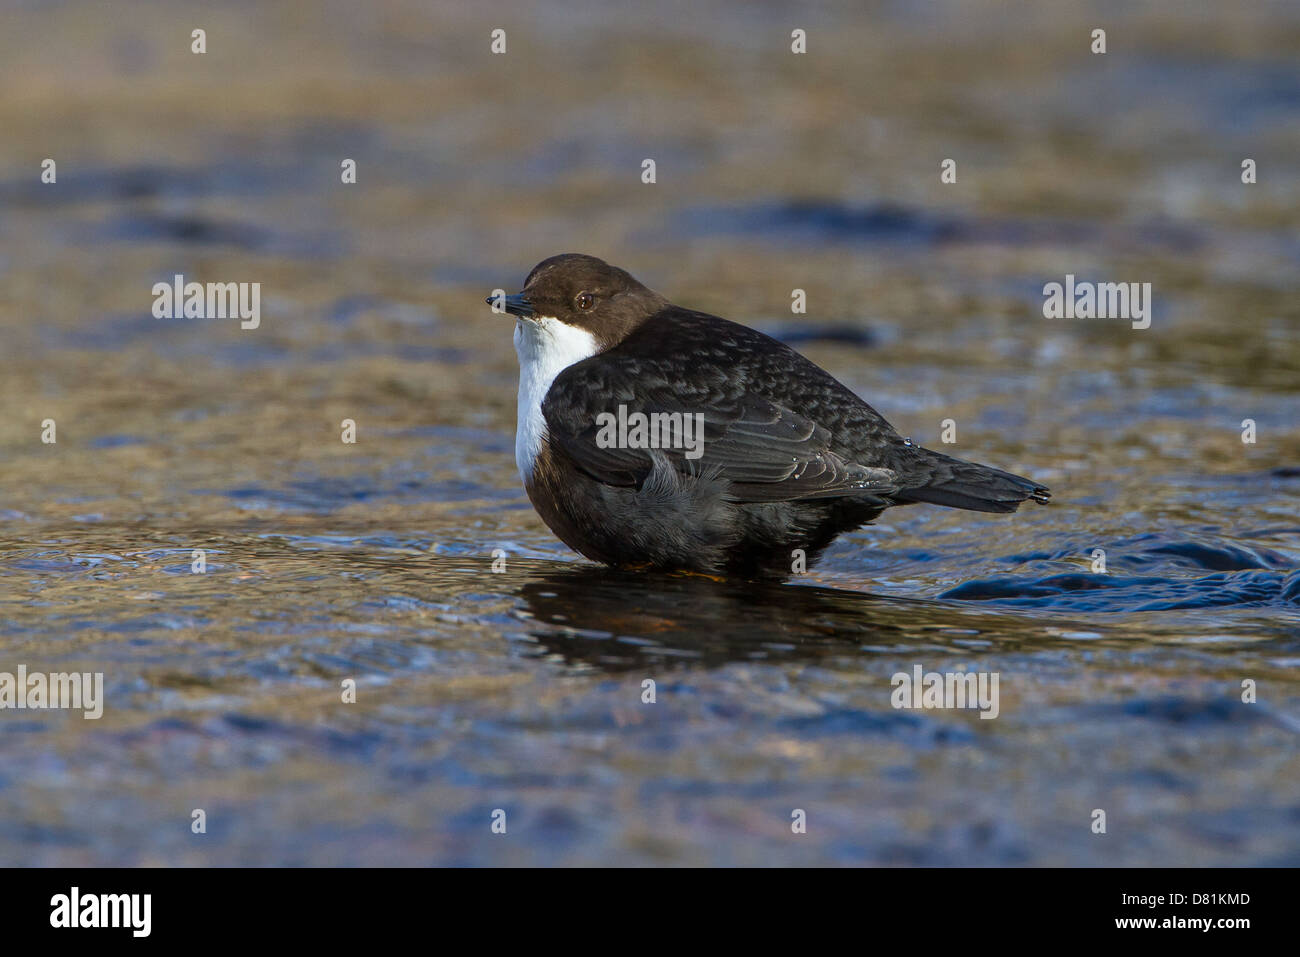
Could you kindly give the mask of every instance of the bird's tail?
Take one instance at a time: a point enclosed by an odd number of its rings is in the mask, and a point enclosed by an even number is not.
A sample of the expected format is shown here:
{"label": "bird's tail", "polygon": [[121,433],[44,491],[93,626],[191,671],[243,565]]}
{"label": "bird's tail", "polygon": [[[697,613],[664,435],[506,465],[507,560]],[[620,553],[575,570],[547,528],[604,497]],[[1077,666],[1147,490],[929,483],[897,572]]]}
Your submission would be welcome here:
{"label": "bird's tail", "polygon": [[1026,498],[1044,504],[1050,500],[1050,489],[1029,479],[990,467],[958,459],[926,449],[917,447],[912,461],[908,462],[906,472],[908,483],[894,498],[904,502],[922,502],[969,510],[988,512],[1014,512]]}

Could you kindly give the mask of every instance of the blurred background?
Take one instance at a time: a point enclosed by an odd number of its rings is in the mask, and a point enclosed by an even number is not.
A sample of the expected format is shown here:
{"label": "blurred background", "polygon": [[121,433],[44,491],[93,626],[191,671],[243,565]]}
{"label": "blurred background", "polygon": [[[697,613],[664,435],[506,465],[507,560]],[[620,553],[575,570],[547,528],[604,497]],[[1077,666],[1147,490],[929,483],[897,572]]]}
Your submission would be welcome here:
{"label": "blurred background", "polygon": [[[260,3],[0,2],[0,669],[104,671],[106,715],[0,711],[0,864],[1300,864],[1300,571],[1300,8],[1293,3],[923,2],[737,3]],[[813,575],[779,588],[605,574],[562,547],[531,511],[513,466],[516,369],[509,322],[482,305],[494,288],[516,291],[536,261],[571,250],[617,263],[674,301],[763,328],[817,360],[921,444],[939,445],[942,420],[956,421],[955,453],[1046,481],[1057,501],[1007,518],[916,506],[839,540]],[[917,665],[1001,673],[1001,717],[892,710],[889,676]],[[1042,318],[1044,283],[1083,279],[1153,284],[1153,325]],[[193,282],[261,282],[262,321],[154,319],[152,285],[180,273]],[[807,810],[808,834],[790,834],[791,809]],[[1107,809],[1109,834],[1091,833],[1092,809]],[[489,832],[494,808],[508,811],[508,835]],[[1258,704],[1240,703],[1241,680],[1258,682]],[[191,834],[192,809],[206,809],[208,833]],[[807,315],[790,314],[794,288],[807,291]],[[357,703],[339,702],[345,678],[358,680]],[[343,418],[357,422],[357,444],[339,441]],[[807,54],[790,52],[793,29],[807,31]],[[206,550],[207,573],[190,573],[194,548]],[[57,421],[57,444],[40,442],[44,419]],[[1243,159],[1256,160],[1258,183],[1242,184]],[[640,702],[645,678],[657,681],[657,704]]]}

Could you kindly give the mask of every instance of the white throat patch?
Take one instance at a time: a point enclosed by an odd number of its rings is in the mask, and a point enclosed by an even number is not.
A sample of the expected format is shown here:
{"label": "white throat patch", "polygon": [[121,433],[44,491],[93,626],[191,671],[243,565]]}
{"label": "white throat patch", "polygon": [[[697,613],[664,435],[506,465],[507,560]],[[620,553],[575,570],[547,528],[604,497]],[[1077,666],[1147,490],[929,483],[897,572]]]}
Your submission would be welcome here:
{"label": "white throat patch", "polygon": [[514,334],[514,342],[520,365],[515,453],[517,467],[525,482],[530,478],[546,432],[546,425],[541,405],[556,376],[569,366],[595,355],[597,351],[596,341],[590,333],[550,317],[537,317],[531,320],[517,318]]}

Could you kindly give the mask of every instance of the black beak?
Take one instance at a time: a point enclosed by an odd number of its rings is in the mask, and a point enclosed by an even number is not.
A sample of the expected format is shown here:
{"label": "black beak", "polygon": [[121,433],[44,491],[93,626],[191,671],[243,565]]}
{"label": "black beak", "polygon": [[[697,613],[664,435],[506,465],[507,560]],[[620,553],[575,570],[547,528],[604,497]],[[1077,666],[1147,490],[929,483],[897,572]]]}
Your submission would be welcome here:
{"label": "black beak", "polygon": [[502,297],[488,297],[485,301],[496,311],[504,310],[505,313],[530,319],[534,314],[532,304],[522,293]]}

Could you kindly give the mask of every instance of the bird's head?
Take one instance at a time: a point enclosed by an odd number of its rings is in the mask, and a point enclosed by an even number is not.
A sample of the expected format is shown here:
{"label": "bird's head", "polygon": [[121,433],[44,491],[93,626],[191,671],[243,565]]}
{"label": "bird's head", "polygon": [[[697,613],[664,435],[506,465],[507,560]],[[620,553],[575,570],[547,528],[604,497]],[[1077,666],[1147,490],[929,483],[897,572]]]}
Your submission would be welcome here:
{"label": "bird's head", "polygon": [[[488,297],[487,302],[518,318],[518,336],[532,337],[553,334],[574,338],[585,334],[591,338],[597,353],[619,343],[649,317],[667,305],[666,300],[643,285],[624,270],[589,255],[568,253],[551,257],[538,264],[530,273],[520,293],[502,297]],[[564,330],[553,329],[555,323],[569,328]]]}

